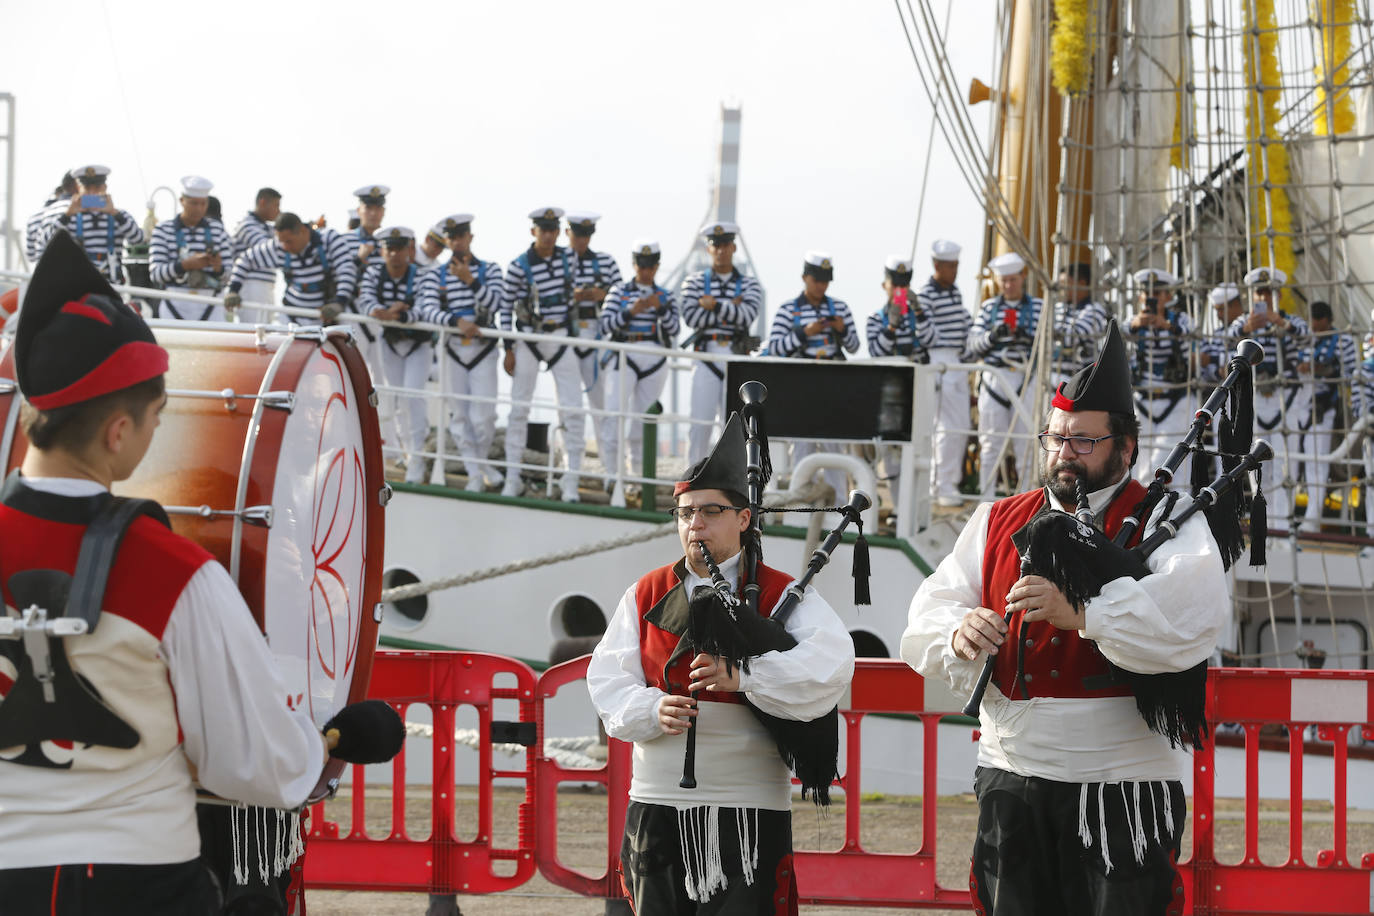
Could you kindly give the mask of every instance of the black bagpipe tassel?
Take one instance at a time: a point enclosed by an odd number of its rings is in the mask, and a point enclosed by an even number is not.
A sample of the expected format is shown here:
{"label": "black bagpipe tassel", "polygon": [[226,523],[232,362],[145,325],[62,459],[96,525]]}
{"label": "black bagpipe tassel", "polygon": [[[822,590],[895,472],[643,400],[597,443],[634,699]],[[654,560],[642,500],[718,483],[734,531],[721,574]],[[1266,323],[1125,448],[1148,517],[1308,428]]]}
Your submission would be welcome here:
{"label": "black bagpipe tassel", "polygon": [[1267,507],[1265,498],[1257,480],[1253,499],[1250,506],[1250,537],[1251,541],[1250,566],[1257,567],[1266,565],[1267,515]]}
{"label": "black bagpipe tassel", "polygon": [[1191,494],[1195,497],[1202,488],[1208,485],[1214,476],[1214,462],[1211,455],[1199,445],[1193,451],[1190,472],[1190,478]]}
{"label": "black bagpipe tassel", "polygon": [[871,599],[869,581],[871,570],[868,543],[863,533],[862,520],[857,522],[857,536],[853,550],[852,575],[854,579],[854,604],[859,605],[871,605]]}

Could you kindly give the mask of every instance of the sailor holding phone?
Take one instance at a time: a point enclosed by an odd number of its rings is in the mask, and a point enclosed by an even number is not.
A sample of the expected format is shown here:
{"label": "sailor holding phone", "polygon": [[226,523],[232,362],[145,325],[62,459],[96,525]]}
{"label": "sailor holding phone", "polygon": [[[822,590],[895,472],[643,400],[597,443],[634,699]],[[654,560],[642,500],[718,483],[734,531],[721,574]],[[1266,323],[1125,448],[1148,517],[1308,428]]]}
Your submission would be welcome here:
{"label": "sailor holding phone", "polygon": [[115,208],[107,188],[107,178],[111,170],[104,165],[85,165],[72,170],[71,174],[78,182],[78,193],[71,196],[67,209],[45,227],[42,242],[44,246],[59,226],[71,233],[100,271],[115,283],[123,283],[122,256],[124,245],[138,245],[146,242],[146,235],[130,213]]}

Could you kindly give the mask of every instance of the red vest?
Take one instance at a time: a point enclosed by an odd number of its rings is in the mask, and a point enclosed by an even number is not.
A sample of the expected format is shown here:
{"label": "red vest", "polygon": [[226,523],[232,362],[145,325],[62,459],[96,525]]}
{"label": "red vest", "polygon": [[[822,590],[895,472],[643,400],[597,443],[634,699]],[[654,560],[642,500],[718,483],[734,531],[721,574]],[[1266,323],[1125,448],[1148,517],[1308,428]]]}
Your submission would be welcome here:
{"label": "red vest", "polygon": [[[675,564],[655,569],[640,579],[636,585],[636,599],[640,622],[640,650],[646,684],[676,695],[687,696],[691,660],[695,654],[688,651],[682,637],[686,631],[688,598],[680,580],[686,575],[685,560],[680,560]],[[758,580],[761,587],[759,610],[761,616],[770,616],[793,577],[759,563]],[[739,694],[698,691],[699,700],[740,703]]]}
{"label": "red vest", "polygon": [[[1009,698],[1016,675],[1018,654],[1024,653],[1024,695],[1018,685],[1014,699],[1041,697],[1085,698],[1132,695],[1129,686],[1110,684],[1093,690],[1084,685],[1084,678],[1094,678],[1094,686],[1105,681],[1110,669],[1093,641],[1081,638],[1077,630],[1062,630],[1043,620],[1024,625],[1021,613],[1011,620],[1008,636],[996,658],[993,681]],[[1012,585],[1021,577],[1018,553],[1010,538],[1047,504],[1043,488],[1012,496],[994,503],[989,515],[983,566],[982,606],[1001,613]],[[1108,538],[1114,537],[1127,516],[1145,494],[1144,487],[1130,479],[1108,506],[1103,529]],[[1128,547],[1138,542],[1142,531],[1138,528]]]}

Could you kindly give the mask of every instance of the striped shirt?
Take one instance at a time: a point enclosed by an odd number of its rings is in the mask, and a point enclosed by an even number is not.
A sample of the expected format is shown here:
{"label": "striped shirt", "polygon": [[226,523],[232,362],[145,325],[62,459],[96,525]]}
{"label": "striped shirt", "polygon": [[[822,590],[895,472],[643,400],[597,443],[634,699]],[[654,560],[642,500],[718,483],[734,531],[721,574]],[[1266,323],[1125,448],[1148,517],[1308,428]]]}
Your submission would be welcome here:
{"label": "striped shirt", "polygon": [[[232,237],[233,247],[233,258],[236,259],[250,248],[265,241],[270,241],[274,238],[272,225],[263,220],[250,210],[233,231]],[[239,279],[243,281],[258,281],[270,283],[276,279],[272,270],[255,270],[246,271]]]}
{"label": "striped shirt", "polygon": [[418,306],[418,319],[430,323],[456,327],[460,318],[466,318],[483,327],[493,327],[495,316],[501,304],[504,283],[500,265],[493,261],[483,261],[474,257],[469,269],[473,277],[472,284],[465,283],[453,269],[452,260],[422,273]]}
{"label": "striped shirt", "polygon": [[[768,354],[774,356],[826,359],[843,359],[842,350],[854,354],[859,348],[859,341],[850,308],[843,301],[826,296],[820,304],[812,304],[803,294],[783,305],[776,314],[771,327],[768,343]],[[844,334],[827,329],[816,335],[808,336],[804,330],[808,324],[836,317],[843,318]]]}
{"label": "striped shirt", "polygon": [[367,268],[358,284],[356,303],[361,314],[372,316],[396,302],[405,302],[412,307],[393,320],[403,323],[411,323],[420,320],[415,309],[422,283],[421,268],[409,263],[406,270],[399,278],[392,275],[385,265],[372,264]]}
{"label": "striped shirt", "polygon": [[929,356],[926,350],[936,338],[936,329],[929,313],[923,309],[907,309],[894,326],[889,308],[885,307],[867,318],[866,332],[869,354],[876,357],[897,355],[911,357],[920,362],[928,362]]}
{"label": "striped shirt", "polygon": [[[384,267],[385,263],[382,253],[382,244],[360,226],[341,235],[346,242],[357,266],[358,275],[363,274],[366,269],[375,265]],[[372,244],[372,250],[366,264],[358,259],[358,254],[364,244]]]}
{"label": "striped shirt", "polygon": [[102,212],[82,211],[69,215],[64,210],[47,226],[42,242],[44,246],[59,227],[71,233],[94,263],[107,277],[122,283],[123,245],[139,245],[148,241],[144,231],[127,211],[118,210],[112,215]]}
{"label": "striped shirt", "polygon": [[[681,309],[682,319],[688,327],[698,332],[696,349],[703,349],[706,340],[713,339],[724,341],[736,332],[749,333],[758,317],[763,301],[763,290],[755,277],[743,275],[737,268],[727,275],[721,275],[710,269],[686,276],[681,291]],[[713,311],[702,307],[699,300],[707,295],[713,296],[717,302]]]}
{"label": "striped shirt", "polygon": [[1191,345],[1190,338],[1193,328],[1191,318],[1186,312],[1161,304],[1164,316],[1169,323],[1168,327],[1131,327],[1126,329],[1125,336],[1134,346],[1133,383],[1148,388],[1158,388],[1162,385],[1175,385],[1185,383],[1189,372]]}
{"label": "striped shirt", "polygon": [[550,259],[540,258],[532,244],[529,249],[513,260],[507,268],[499,314],[501,329],[549,333],[568,326],[572,290],[574,285],[573,254],[564,247],[556,245]]}
{"label": "striped shirt", "polygon": [[[601,335],[619,341],[671,343],[676,339],[680,327],[677,303],[672,294],[659,285],[645,286],[634,280],[626,280],[619,283],[608,292],[599,318]],[[637,300],[656,293],[660,301],[654,307],[636,315],[631,311]]]}
{"label": "striped shirt", "polygon": [[326,303],[327,287],[333,285],[331,301],[346,306],[353,297],[357,279],[357,263],[342,236],[328,228],[320,230],[311,230],[310,240],[305,250],[300,255],[292,255],[275,239],[254,245],[235,260],[229,287],[231,291],[238,292],[246,272],[254,270],[281,270],[286,283],[286,291],[283,299],[284,305],[301,308],[317,309]]}
{"label": "striped shirt", "polygon": [[1292,379],[1296,377],[1296,365],[1301,355],[1303,339],[1308,336],[1308,327],[1304,319],[1298,316],[1291,316],[1284,312],[1283,317],[1289,322],[1286,331],[1269,324],[1247,333],[1243,327],[1250,316],[1244,314],[1236,318],[1227,329],[1227,338],[1233,342],[1249,337],[1264,348],[1264,358],[1255,369],[1256,379],[1269,379],[1279,375]]}
{"label": "striped shirt", "polygon": [[[574,288],[596,288],[609,290],[622,282],[622,275],[616,262],[608,253],[589,250],[583,255],[573,255],[574,281]],[[581,319],[598,320],[603,303],[592,301],[578,302]]]}
{"label": "striped shirt", "polygon": [[1209,356],[1209,363],[1200,369],[1198,376],[1199,381],[1215,384],[1220,382],[1233,355],[1226,329],[1202,336],[1197,345],[1197,353]]}
{"label": "striped shirt", "polygon": [[1066,375],[1075,372],[1084,365],[1095,360],[1099,348],[1107,332],[1109,316],[1104,306],[1090,299],[1074,305],[1063,301],[1056,303],[1054,307],[1054,326],[1055,366],[1059,372]]}
{"label": "striped shirt", "polygon": [[1304,360],[1309,363],[1315,380],[1314,392],[1317,398],[1330,404],[1339,396],[1341,383],[1352,379],[1356,374],[1359,364],[1355,340],[1351,334],[1331,331],[1323,333],[1313,332],[1310,347],[1304,355]]}
{"label": "striped shirt", "polygon": [[[196,227],[185,227],[180,214],[169,220],[162,221],[155,227],[152,240],[150,262],[150,275],[153,282],[168,286],[185,286],[213,292],[222,285],[233,262],[233,253],[231,240],[222,223],[207,216]],[[188,256],[207,251],[220,254],[222,267],[218,272],[208,270],[187,272],[180,262]]]}
{"label": "striped shirt", "polygon": [[929,315],[934,331],[934,339],[925,345],[931,349],[964,349],[972,322],[972,317],[964,306],[961,294],[956,286],[943,287],[931,277],[916,293],[916,301],[922,311]]}
{"label": "striped shirt", "polygon": [[48,198],[41,209],[32,215],[26,223],[25,234],[25,249],[28,260],[33,264],[40,257],[49,234],[47,230],[49,225],[70,206],[70,197],[54,196]]}
{"label": "striped shirt", "polygon": [[[1030,358],[1032,344],[1042,309],[1042,300],[1035,297],[1023,297],[1015,303],[1010,303],[999,295],[982,303],[968,333],[966,351],[970,356],[994,367],[1023,368]],[[1009,308],[1016,308],[1016,322],[1015,331],[1004,335],[993,331],[1003,327],[1004,311]]]}
{"label": "striped shirt", "polygon": [[1374,409],[1374,355],[1359,364],[1351,384],[1351,412],[1346,425],[1352,428],[1357,421],[1367,413]]}

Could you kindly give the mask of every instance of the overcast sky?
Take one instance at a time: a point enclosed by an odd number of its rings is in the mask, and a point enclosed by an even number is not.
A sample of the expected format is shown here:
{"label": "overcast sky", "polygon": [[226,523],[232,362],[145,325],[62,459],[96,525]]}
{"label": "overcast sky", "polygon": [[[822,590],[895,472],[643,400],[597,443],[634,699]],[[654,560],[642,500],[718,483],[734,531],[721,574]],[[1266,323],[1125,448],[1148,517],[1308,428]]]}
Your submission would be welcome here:
{"label": "overcast sky", "polygon": [[[801,258],[807,249],[827,250],[836,260],[833,295],[848,300],[859,318],[876,309],[884,257],[910,251],[931,115],[891,1],[699,3],[627,2],[239,2],[235,4],[0,0],[0,89],[17,97],[16,218],[22,224],[68,168],[91,162],[109,165],[114,202],[142,220],[150,192],[191,172],[213,179],[231,229],[262,184],[282,191],[284,208],[343,227],[354,187],[375,182],[392,186],[387,220],[420,228],[455,210],[475,213],[475,253],[506,263],[528,244],[528,210],[545,205],[597,210],[604,216],[594,243],[627,266],[630,243],[643,236],[662,242],[665,270],[681,258],[707,211],[722,99],[737,99],[743,106],[739,220],[769,295],[769,312],[799,292]],[[960,281],[970,299],[983,215],[937,138],[918,251],[944,235],[968,248]],[[955,62],[963,80],[989,67],[985,3],[956,16],[950,46],[969,51]],[[159,218],[170,217],[174,203],[165,193],[158,200]]]}

